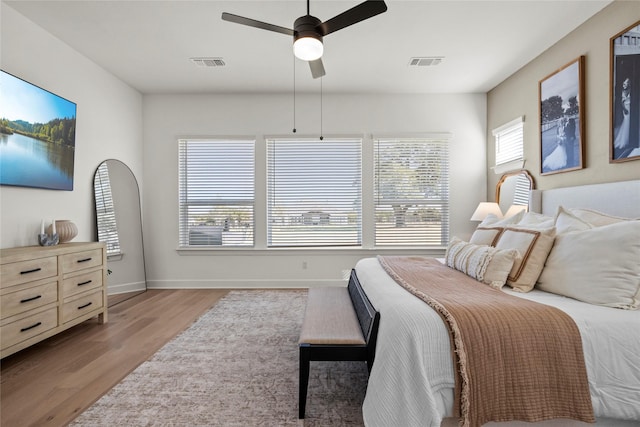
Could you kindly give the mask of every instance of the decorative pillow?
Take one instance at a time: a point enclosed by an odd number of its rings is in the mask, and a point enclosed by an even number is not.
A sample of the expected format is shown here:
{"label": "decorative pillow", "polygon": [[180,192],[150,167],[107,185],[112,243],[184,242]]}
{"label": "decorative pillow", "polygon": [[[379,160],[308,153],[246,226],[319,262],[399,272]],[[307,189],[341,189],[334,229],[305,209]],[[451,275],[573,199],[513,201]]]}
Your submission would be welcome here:
{"label": "decorative pillow", "polygon": [[495,227],[491,226],[485,227],[478,226],[472,235],[469,242],[470,243],[478,245],[484,245],[493,246],[504,229],[503,227]]}
{"label": "decorative pillow", "polygon": [[505,226],[517,224],[524,216],[525,212],[523,211],[508,218],[502,219],[493,214],[489,214],[478,226],[471,237],[469,243],[494,246],[500,234],[503,230]]}
{"label": "decorative pillow", "polygon": [[556,215],[555,220],[556,234],[560,234],[573,231],[581,231],[591,229],[592,227],[590,224],[576,216],[568,210],[561,206],[559,206]]}
{"label": "decorative pillow", "polygon": [[496,214],[490,213],[485,217],[485,219],[481,221],[481,223],[477,226],[487,226],[496,222],[500,221],[500,218],[495,215]]}
{"label": "decorative pillow", "polygon": [[[630,218],[623,218],[610,215],[600,212],[594,210],[586,209],[582,209],[574,208],[569,211],[578,218],[584,221],[594,227],[597,227],[609,225],[625,221],[634,220]],[[635,220],[639,220],[637,218]]]}
{"label": "decorative pillow", "polygon": [[453,238],[449,244],[446,252],[445,259],[446,265],[464,273],[473,278],[494,288],[500,289],[504,285],[508,275],[518,255],[517,251],[513,250],[499,250],[489,246],[472,244],[461,240],[457,238]]}
{"label": "decorative pillow", "polygon": [[545,229],[541,229],[518,227],[506,227],[499,237],[495,247],[504,250],[513,249],[517,250],[521,258],[515,260],[514,264],[508,277],[507,284],[517,291],[526,292],[532,290],[544,266],[545,261],[553,245],[555,236],[555,227]]}
{"label": "decorative pillow", "polygon": [[549,228],[554,226],[554,218],[549,216],[544,215],[539,213],[531,212],[526,212],[522,218],[517,224],[519,226],[534,226],[540,228]]}
{"label": "decorative pillow", "polygon": [[477,226],[503,226],[516,224],[521,221],[525,213],[524,211],[517,212],[517,214],[507,218],[499,218],[493,214],[488,214],[487,217]]}
{"label": "decorative pillow", "polygon": [[640,221],[626,221],[600,227],[558,235],[537,285],[539,289],[594,304],[626,309],[636,309],[640,303]]}

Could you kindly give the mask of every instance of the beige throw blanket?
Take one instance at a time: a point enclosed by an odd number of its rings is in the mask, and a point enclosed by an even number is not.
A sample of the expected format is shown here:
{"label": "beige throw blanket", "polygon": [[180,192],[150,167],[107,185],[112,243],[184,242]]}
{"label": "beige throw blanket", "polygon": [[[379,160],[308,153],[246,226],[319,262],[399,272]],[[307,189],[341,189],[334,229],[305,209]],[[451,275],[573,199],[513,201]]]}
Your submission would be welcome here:
{"label": "beige throw blanket", "polygon": [[532,422],[555,418],[566,418],[595,423],[589,390],[580,334],[573,320],[563,312],[553,307],[511,296],[483,284],[433,259],[418,257],[380,256],[379,261],[389,275],[402,286],[424,301],[441,315],[450,332],[458,374],[455,393],[456,399],[455,415],[461,417],[461,424],[466,427],[477,427],[487,422],[518,420]]}

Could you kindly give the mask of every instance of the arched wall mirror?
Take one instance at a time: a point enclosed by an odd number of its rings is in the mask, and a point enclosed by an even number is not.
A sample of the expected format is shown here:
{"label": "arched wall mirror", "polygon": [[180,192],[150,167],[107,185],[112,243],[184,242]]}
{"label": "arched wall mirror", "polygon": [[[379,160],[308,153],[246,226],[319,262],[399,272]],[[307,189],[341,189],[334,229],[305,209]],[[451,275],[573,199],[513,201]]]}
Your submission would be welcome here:
{"label": "arched wall mirror", "polygon": [[528,171],[523,170],[513,172],[504,174],[500,179],[496,186],[496,191],[495,200],[499,205],[502,212],[506,213],[512,205],[528,207],[530,190],[535,188],[533,178]]}
{"label": "arched wall mirror", "polygon": [[146,279],[144,255],[140,199],[139,187],[136,178],[128,166],[119,160],[110,159],[101,163],[96,170],[94,177],[94,192],[97,232],[97,240],[106,244],[108,269],[110,273],[108,277],[108,284],[109,306],[113,305],[138,294],[146,290]]}

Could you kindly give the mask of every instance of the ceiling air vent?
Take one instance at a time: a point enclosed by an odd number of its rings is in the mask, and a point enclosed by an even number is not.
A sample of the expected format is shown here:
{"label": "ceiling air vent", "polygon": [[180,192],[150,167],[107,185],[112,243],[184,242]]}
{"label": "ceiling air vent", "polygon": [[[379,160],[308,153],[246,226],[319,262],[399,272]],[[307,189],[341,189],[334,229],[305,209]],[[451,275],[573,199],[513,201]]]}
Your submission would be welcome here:
{"label": "ceiling air vent", "polygon": [[412,57],[409,64],[411,66],[435,66],[441,63],[444,58],[445,57]]}
{"label": "ceiling air vent", "polygon": [[226,65],[222,58],[212,57],[194,57],[190,58],[191,62],[192,62],[199,66],[204,67],[222,67]]}

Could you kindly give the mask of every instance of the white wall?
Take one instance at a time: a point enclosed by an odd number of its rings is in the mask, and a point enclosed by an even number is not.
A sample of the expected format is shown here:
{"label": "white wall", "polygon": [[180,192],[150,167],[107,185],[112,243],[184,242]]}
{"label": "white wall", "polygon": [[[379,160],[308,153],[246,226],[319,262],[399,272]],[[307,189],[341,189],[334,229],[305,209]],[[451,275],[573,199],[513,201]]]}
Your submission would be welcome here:
{"label": "white wall", "polygon": [[[189,256],[177,253],[178,232],[177,183],[177,137],[186,136],[253,135],[261,142],[264,135],[292,135],[292,95],[153,95],[143,96],[33,23],[2,2],[1,52],[2,69],[73,101],[78,105],[74,190],[69,192],[0,186],[0,248],[37,244],[36,235],[42,218],[72,219],[80,229],[76,241],[93,240],[95,234],[92,181],[95,168],[103,159],[116,158],[129,165],[138,179],[142,192],[147,271],[151,287],[200,287],[309,286],[341,283],[343,271],[348,271],[360,257],[376,255],[376,250],[228,251],[211,251]],[[451,132],[451,234],[468,237],[475,226],[468,219],[478,202],[486,199],[485,176],[486,95],[482,94],[421,96],[324,95],[324,135],[347,134],[363,135],[419,132]],[[297,125],[299,136],[319,135],[319,97],[314,95],[297,95]],[[264,182],[257,195],[264,202]],[[372,187],[370,174],[363,185]],[[302,268],[302,261],[307,261],[307,269]]]}
{"label": "white wall", "polygon": [[[495,160],[495,142],[491,134],[491,130],[519,116],[525,115],[524,132],[524,155],[526,159],[525,167],[533,176],[538,190],[588,184],[630,180],[640,178],[640,160],[609,164],[610,58],[609,39],[640,19],[640,4],[636,1],[615,1],[488,93],[487,104],[488,113],[487,120],[487,160],[491,166]],[[585,98],[584,102],[586,127],[584,152],[585,156],[584,169],[549,175],[540,175],[540,148],[538,82],[581,55],[585,55]],[[493,190],[500,176],[490,173],[488,177],[488,193],[493,201]]]}
{"label": "white wall", "polygon": [[5,4],[1,2],[1,68],[8,72],[77,103],[77,126],[73,191],[57,191],[4,186],[0,187],[0,248],[36,245],[41,219],[69,219],[75,222],[79,231],[74,241],[95,241],[95,229],[93,191],[93,174],[99,163],[108,158],[117,158],[128,164],[137,176],[141,179],[143,169],[142,146],[142,95],[137,92]]}
{"label": "white wall", "polygon": [[[344,272],[352,268],[358,259],[380,253],[371,249],[307,250],[220,250],[178,253],[178,184],[177,139],[186,136],[257,136],[257,177],[256,202],[258,207],[266,205],[266,184],[263,179],[266,160],[264,153],[264,136],[279,135],[293,135],[292,95],[228,95],[148,95],[144,97],[144,217],[148,286],[153,287],[291,287],[341,283]],[[323,95],[323,135],[360,135],[370,142],[370,134],[451,132],[451,234],[468,238],[475,226],[468,219],[478,203],[486,198],[485,177],[486,98],[484,94],[450,95]],[[296,128],[299,136],[319,136],[319,95],[307,94],[297,96]],[[364,170],[363,188],[372,190],[372,171]],[[263,230],[257,229],[256,241],[264,241]],[[411,251],[415,253],[429,253],[425,251]]]}

